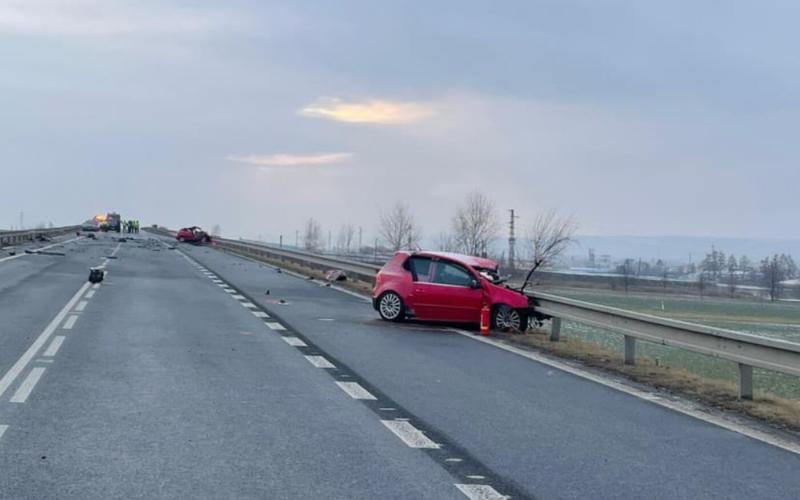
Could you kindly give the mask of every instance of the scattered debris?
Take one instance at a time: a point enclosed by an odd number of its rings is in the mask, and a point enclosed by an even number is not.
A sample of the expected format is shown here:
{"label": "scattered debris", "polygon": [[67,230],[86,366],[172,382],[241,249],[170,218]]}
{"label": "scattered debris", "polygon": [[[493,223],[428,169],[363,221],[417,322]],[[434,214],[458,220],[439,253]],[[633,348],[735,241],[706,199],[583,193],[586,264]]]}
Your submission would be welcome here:
{"label": "scattered debris", "polygon": [[347,275],[343,270],[334,269],[328,270],[325,274],[325,278],[327,282],[342,281],[347,281]]}
{"label": "scattered debris", "polygon": [[96,268],[90,268],[89,279],[88,277],[89,282],[94,283],[99,283],[103,281],[105,273],[102,269]]}
{"label": "scattered debris", "polygon": [[265,295],[270,295],[270,291],[268,288],[265,293]]}
{"label": "scattered debris", "polygon": [[89,239],[97,240],[96,239],[96,235],[93,233],[89,233],[85,236]]}

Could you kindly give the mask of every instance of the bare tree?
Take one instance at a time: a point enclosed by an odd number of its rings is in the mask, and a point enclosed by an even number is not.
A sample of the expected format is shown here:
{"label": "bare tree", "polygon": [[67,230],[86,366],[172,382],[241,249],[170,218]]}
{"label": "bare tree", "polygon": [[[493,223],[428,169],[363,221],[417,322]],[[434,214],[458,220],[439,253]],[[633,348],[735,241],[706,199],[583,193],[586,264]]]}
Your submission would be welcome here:
{"label": "bare tree", "polygon": [[305,249],[309,251],[316,252],[320,250],[322,246],[322,230],[320,224],[312,217],[307,220],[304,231],[303,242]]}
{"label": "bare tree", "polygon": [[730,295],[733,299],[735,296],[737,284],[737,278],[738,264],[735,257],[732,253],[728,258],[727,264],[728,278],[728,283]]}
{"label": "bare tree", "polygon": [[355,229],[351,224],[347,224],[340,226],[337,235],[337,250],[344,253],[350,253],[352,248],[353,243],[355,236]]}
{"label": "bare tree", "polygon": [[439,235],[438,250],[445,252],[455,252],[457,249],[457,245],[454,238],[452,234],[444,232],[441,232]]}
{"label": "bare tree", "polygon": [[617,272],[621,277],[622,282],[626,295],[628,292],[631,281],[631,277],[634,273],[633,259],[626,258],[621,265],[617,266]]}
{"label": "bare tree", "polygon": [[402,202],[397,202],[388,213],[381,213],[380,218],[380,222],[379,233],[393,251],[399,250],[403,248],[409,248],[417,244],[420,238],[420,232],[415,222],[409,206]]}
{"label": "bare tree", "polygon": [[529,229],[527,237],[530,242],[532,257],[532,264],[523,284],[523,291],[537,269],[551,265],[574,241],[574,235],[577,229],[577,223],[570,217],[559,216],[554,210],[536,217],[532,225]]}
{"label": "bare tree", "polygon": [[469,194],[464,205],[458,209],[452,221],[453,233],[456,245],[461,252],[472,255],[486,255],[489,244],[496,235],[499,228],[495,207],[493,202],[481,193],[476,191]]}

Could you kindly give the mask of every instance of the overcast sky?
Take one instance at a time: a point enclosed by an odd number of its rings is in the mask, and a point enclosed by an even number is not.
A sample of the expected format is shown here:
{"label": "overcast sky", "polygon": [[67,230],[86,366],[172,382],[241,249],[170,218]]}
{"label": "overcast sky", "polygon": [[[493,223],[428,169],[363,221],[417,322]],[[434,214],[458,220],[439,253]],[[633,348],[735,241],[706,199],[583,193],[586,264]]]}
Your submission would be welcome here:
{"label": "overcast sky", "polygon": [[171,227],[220,224],[226,236],[292,237],[308,217],[315,216],[326,230],[347,222],[364,227],[365,237],[375,232],[379,213],[400,198],[409,202],[429,239],[445,229],[454,210],[468,192],[479,189],[494,198],[499,212],[516,207],[522,225],[543,209],[573,214],[585,235],[689,235],[779,238],[796,237],[800,212],[797,193],[800,182],[800,68],[797,2],[610,1],[428,2],[246,2],[67,0],[3,0],[0,5],[0,228],[18,224],[21,210],[27,223],[74,224],[106,210]]}

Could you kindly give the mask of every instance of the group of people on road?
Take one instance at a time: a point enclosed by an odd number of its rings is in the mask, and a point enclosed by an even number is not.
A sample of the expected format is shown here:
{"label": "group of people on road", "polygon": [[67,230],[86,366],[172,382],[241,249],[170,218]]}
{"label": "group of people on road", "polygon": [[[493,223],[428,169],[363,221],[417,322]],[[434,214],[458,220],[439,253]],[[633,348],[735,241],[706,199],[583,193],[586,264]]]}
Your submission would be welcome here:
{"label": "group of people on road", "polygon": [[140,222],[137,220],[129,220],[123,222],[123,232],[129,234],[138,234],[140,227]]}

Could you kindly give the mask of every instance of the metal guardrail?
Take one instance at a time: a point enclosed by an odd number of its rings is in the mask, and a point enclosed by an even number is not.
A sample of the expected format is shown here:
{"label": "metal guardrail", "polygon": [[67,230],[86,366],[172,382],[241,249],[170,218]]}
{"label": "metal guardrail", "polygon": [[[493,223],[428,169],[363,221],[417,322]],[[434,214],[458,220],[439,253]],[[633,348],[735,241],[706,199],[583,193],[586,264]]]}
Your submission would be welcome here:
{"label": "metal guardrail", "polygon": [[[793,343],[714,327],[674,320],[576,300],[541,292],[528,292],[535,311],[551,317],[551,341],[559,341],[562,320],[569,320],[597,327],[622,334],[624,338],[624,363],[635,364],[635,354],[636,340],[641,340],[737,362],[739,369],[739,397],[743,399],[753,399],[753,367],[800,376],[800,344]],[[291,262],[322,270],[335,268],[343,270],[353,278],[371,283],[380,266],[319,255],[296,250],[281,249],[265,245],[219,238],[214,240],[218,247],[256,258],[263,257]]]}
{"label": "metal guardrail", "polygon": [[79,231],[81,226],[67,226],[52,228],[8,231],[0,231],[0,246],[14,245],[36,240],[41,236],[49,237]]}

